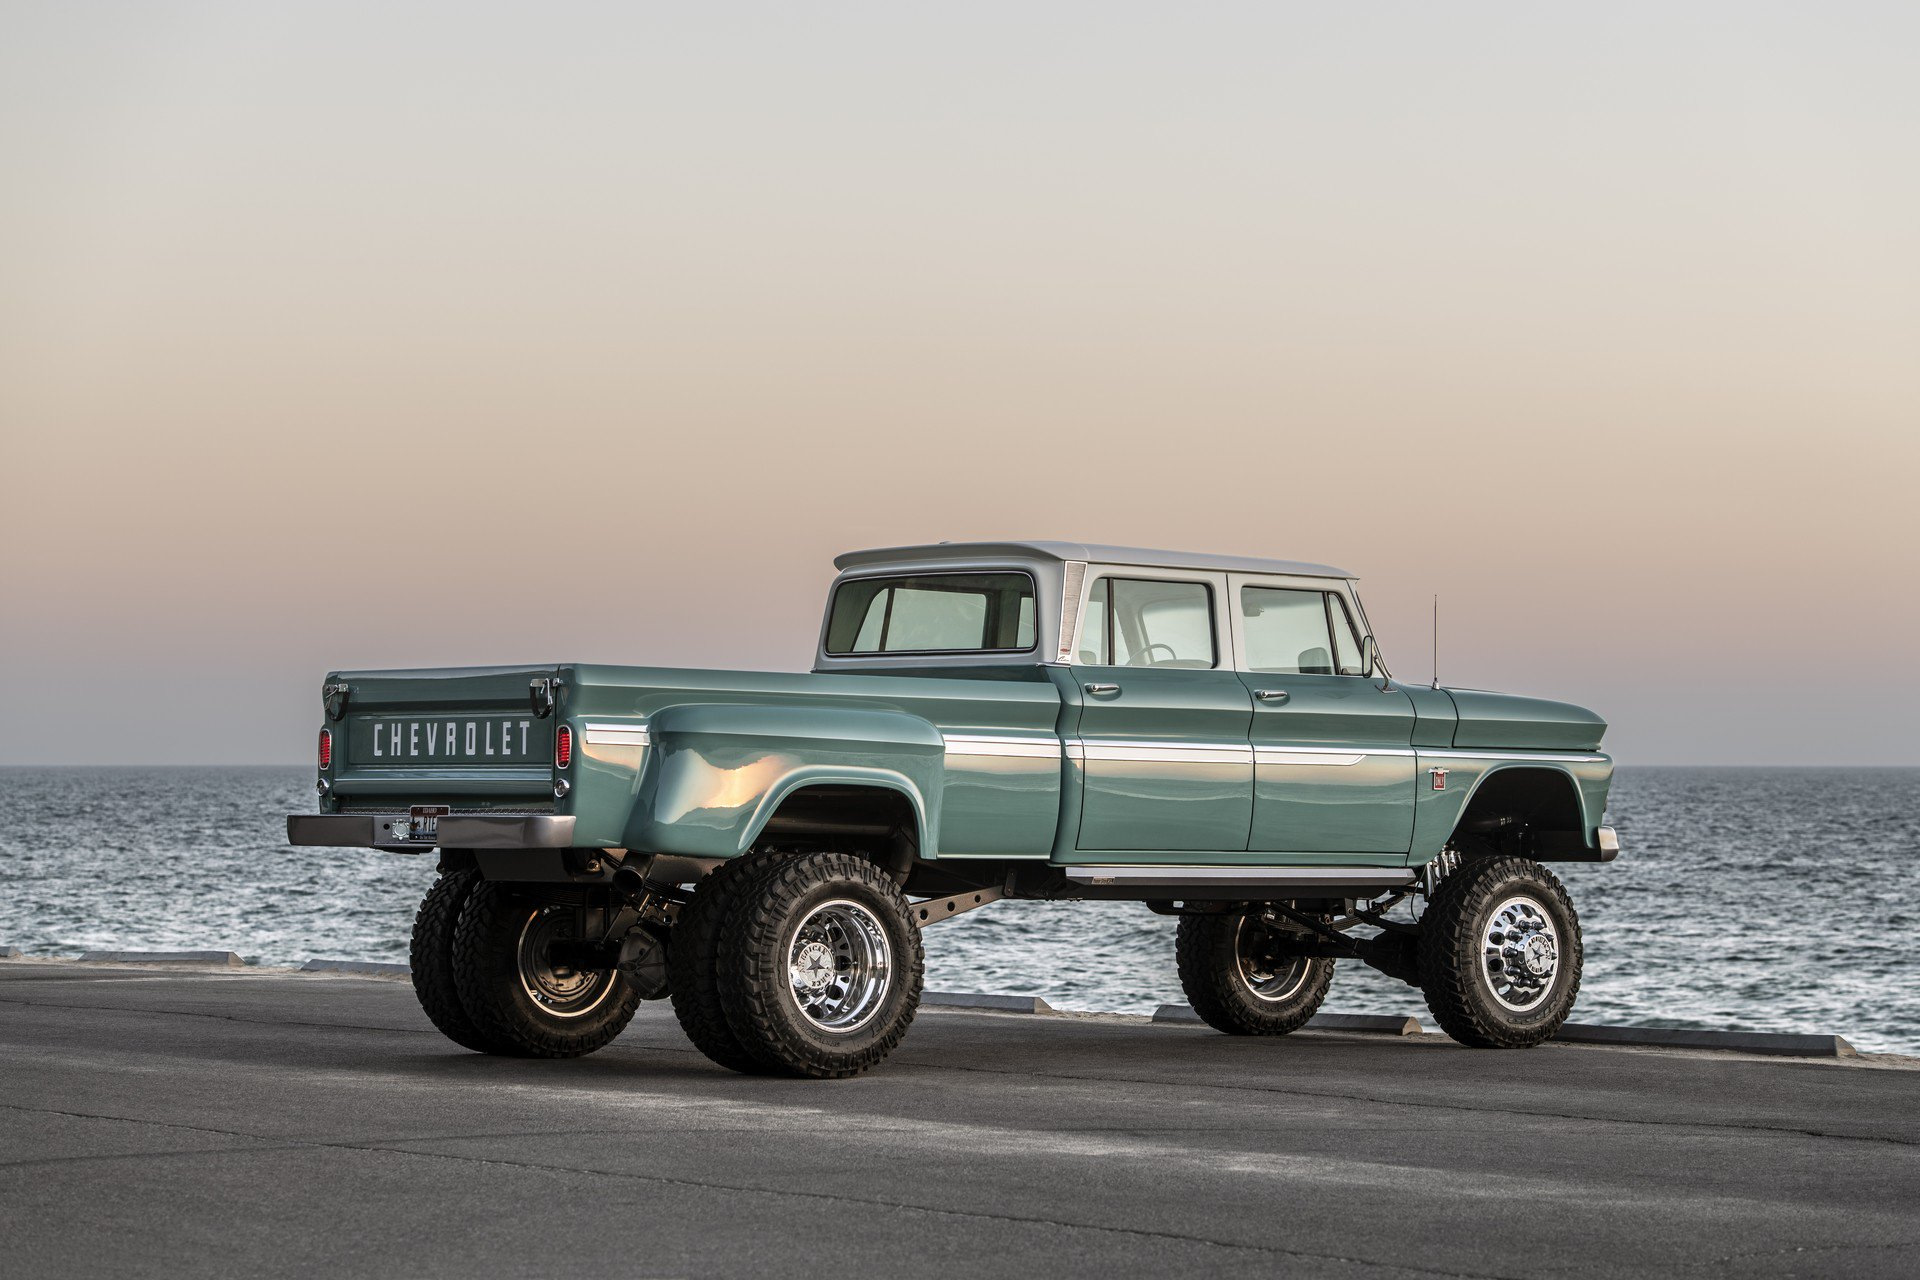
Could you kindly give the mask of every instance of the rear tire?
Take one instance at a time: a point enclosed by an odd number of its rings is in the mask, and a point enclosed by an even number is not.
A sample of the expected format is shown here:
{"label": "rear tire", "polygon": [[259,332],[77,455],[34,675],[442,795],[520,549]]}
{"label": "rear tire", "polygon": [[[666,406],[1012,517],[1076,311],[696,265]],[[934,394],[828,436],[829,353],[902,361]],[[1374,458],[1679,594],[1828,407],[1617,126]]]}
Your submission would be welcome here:
{"label": "rear tire", "polygon": [[410,977],[420,1005],[435,1027],[452,1042],[476,1052],[500,1053],[505,1051],[472,1020],[461,1000],[453,972],[453,937],[460,913],[480,875],[468,867],[441,875],[427,891],[416,914],[410,948]]}
{"label": "rear tire", "polygon": [[672,1006],[685,1035],[698,1050],[716,1064],[741,1073],[754,1073],[763,1069],[731,1029],[717,989],[717,968],[721,929],[740,892],[786,854],[757,850],[723,862],[697,884],[690,900],[675,921],[668,940],[668,974]]}
{"label": "rear tire", "polygon": [[1478,1048],[1525,1048],[1552,1038],[1569,1016],[1579,988],[1584,949],[1577,915],[1561,882],[1536,861],[1505,857],[1468,861],[1442,880],[1421,920],[1419,947],[1421,984],[1428,1005],[1442,1029],[1461,1044]]}
{"label": "rear tire", "polygon": [[904,1036],[917,1009],[923,982],[924,954],[920,934],[900,887],[874,863],[848,853],[801,854],[780,862],[751,884],[724,922],[716,977],[729,1028],[762,1069],[776,1074],[815,1079],[845,1078],[864,1072],[885,1059]]}
{"label": "rear tire", "polygon": [[627,1026],[640,999],[636,990],[618,970],[572,970],[549,962],[546,944],[569,935],[573,907],[545,901],[536,893],[515,884],[481,881],[472,888],[455,930],[452,968],[462,1004],[483,1035],[500,1047],[492,1051],[526,1057],[561,1058],[581,1056],[605,1046]]}
{"label": "rear tire", "polygon": [[1210,1026],[1228,1035],[1285,1035],[1302,1027],[1318,1010],[1328,990],[1335,964],[1331,958],[1287,956],[1279,932],[1265,928],[1255,916],[1235,913],[1186,916],[1180,920],[1176,940],[1177,967],[1184,990],[1194,1011]]}

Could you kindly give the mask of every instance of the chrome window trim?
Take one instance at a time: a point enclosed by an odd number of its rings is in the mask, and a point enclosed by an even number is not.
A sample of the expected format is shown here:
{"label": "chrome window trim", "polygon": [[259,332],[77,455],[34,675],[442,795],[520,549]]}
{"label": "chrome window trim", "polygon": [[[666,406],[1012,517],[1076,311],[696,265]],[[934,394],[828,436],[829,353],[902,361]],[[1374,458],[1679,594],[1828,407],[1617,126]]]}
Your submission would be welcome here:
{"label": "chrome window trim", "polygon": [[[1362,643],[1370,628],[1350,580],[1236,573],[1228,575],[1229,621],[1236,657],[1235,669],[1244,673],[1284,678],[1290,676],[1306,676],[1310,678],[1373,679],[1372,675],[1340,675],[1337,670],[1337,649],[1329,648],[1330,657],[1337,671],[1326,673],[1255,671],[1245,664],[1245,621],[1241,596],[1242,588],[1249,587],[1336,594],[1346,606],[1349,621],[1357,625]],[[1331,633],[1328,638],[1331,647],[1335,643]]]}
{"label": "chrome window trim", "polygon": [[1202,670],[1225,671],[1238,670],[1237,637],[1230,610],[1228,574],[1219,572],[1105,563],[1088,563],[1085,568],[1075,612],[1071,641],[1066,650],[1065,664],[1078,667],[1090,665],[1117,671],[1136,668],[1081,663],[1079,653],[1087,612],[1087,603],[1093,589],[1102,579],[1111,578],[1152,582],[1198,582],[1208,587],[1210,617],[1215,651],[1213,664],[1206,668],[1155,667],[1149,664],[1137,668],[1141,670]]}
{"label": "chrome window trim", "polygon": [[[997,658],[1037,653],[1039,649],[1041,590],[1039,579],[1031,566],[1017,565],[1006,567],[931,569],[910,569],[841,575],[830,587],[821,631],[820,652],[824,657],[845,662],[859,662],[880,659],[906,659],[979,656]],[[845,586],[864,581],[905,578],[985,576],[997,574],[1016,575],[1027,578],[1033,605],[1035,633],[1033,642],[1023,647],[859,651],[835,652],[827,648],[827,639],[839,593]]]}

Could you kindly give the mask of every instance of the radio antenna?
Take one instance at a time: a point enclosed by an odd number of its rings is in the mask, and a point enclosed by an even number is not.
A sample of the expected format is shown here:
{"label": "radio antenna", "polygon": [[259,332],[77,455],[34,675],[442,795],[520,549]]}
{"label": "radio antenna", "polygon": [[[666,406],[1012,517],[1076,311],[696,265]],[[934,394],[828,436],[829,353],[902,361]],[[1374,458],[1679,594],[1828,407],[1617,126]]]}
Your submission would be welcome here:
{"label": "radio antenna", "polygon": [[1432,638],[1432,688],[1439,689],[1438,672],[1438,597],[1436,592],[1433,597]]}

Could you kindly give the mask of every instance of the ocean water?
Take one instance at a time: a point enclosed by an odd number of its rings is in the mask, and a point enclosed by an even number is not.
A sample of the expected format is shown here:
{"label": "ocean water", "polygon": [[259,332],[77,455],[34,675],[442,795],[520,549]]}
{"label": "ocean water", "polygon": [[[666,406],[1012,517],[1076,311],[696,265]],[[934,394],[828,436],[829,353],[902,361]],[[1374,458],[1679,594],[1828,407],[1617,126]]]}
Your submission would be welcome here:
{"label": "ocean water", "polygon": [[[1904,877],[1920,867],[1920,769],[1621,768],[1609,810],[1625,850],[1611,866],[1558,866],[1582,919],[1587,965],[1574,1019],[1612,1024],[1839,1033],[1863,1050],[1920,1053],[1920,964],[1912,945],[1920,919]],[[405,961],[412,912],[435,872],[432,857],[284,846],[284,814],[312,810],[311,773],[304,768],[0,769],[0,941],[32,954],[75,955],[86,949],[230,949],[257,963],[283,964],[318,957]],[[1036,994],[1064,1008],[1143,1012],[1181,997],[1172,957],[1174,922],[1130,903],[1000,903],[927,930],[930,989]],[[1419,992],[1354,962],[1341,962],[1326,1007],[1346,1011],[1423,1014]]]}

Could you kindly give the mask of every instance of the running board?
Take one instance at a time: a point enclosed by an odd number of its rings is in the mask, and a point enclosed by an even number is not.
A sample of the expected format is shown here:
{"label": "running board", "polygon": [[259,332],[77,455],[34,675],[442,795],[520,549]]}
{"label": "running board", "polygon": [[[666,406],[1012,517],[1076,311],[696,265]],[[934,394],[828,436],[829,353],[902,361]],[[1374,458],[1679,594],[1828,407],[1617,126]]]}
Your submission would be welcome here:
{"label": "running board", "polygon": [[1067,880],[1084,886],[1109,888],[1272,889],[1307,890],[1330,889],[1379,891],[1412,884],[1416,872],[1403,868],[1346,867],[1205,866],[1116,864],[1071,866],[1060,869]]}

